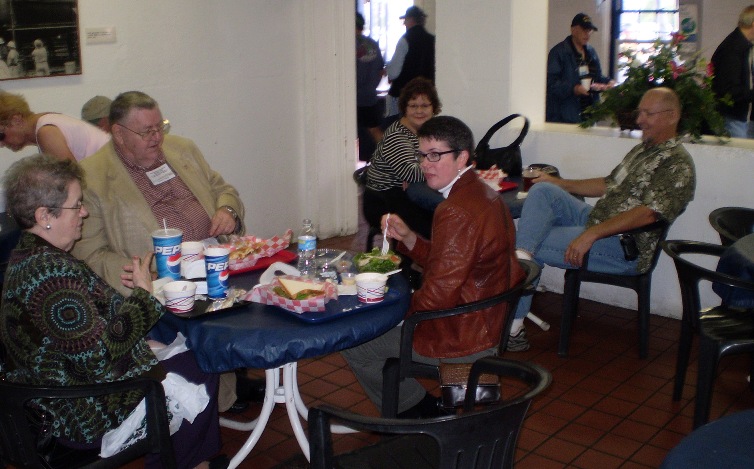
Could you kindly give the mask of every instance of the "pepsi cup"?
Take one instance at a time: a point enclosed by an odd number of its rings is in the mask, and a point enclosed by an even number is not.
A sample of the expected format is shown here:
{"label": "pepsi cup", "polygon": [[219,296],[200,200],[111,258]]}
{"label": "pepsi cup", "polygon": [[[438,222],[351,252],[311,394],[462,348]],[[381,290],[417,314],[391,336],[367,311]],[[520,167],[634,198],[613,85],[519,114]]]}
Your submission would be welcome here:
{"label": "pepsi cup", "polygon": [[181,247],[182,237],[182,231],[178,229],[169,228],[156,230],[152,234],[158,278],[163,278],[167,277],[175,280],[180,279]]}
{"label": "pepsi cup", "polygon": [[227,293],[229,273],[229,249],[220,247],[210,247],[205,249],[205,258],[207,289],[208,291],[207,296],[211,299],[225,298]]}

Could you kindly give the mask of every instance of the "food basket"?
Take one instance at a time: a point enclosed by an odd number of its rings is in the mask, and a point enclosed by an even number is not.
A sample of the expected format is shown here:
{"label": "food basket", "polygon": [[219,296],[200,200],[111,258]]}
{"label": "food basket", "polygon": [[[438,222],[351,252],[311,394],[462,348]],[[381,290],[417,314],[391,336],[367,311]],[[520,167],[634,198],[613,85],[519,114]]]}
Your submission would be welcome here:
{"label": "food basket", "polygon": [[310,312],[320,312],[325,311],[325,306],[328,301],[338,298],[337,287],[333,282],[324,282],[323,290],[324,294],[316,297],[303,300],[293,300],[277,295],[274,291],[275,287],[282,286],[278,278],[288,278],[318,285],[323,283],[294,276],[286,275],[274,278],[269,284],[259,285],[255,286],[243,299],[259,303],[276,306],[286,310],[300,314]]}
{"label": "food basket", "polygon": [[277,236],[267,239],[263,239],[252,235],[236,238],[225,246],[230,248],[229,267],[231,271],[247,269],[254,266],[260,258],[269,257],[288,247],[293,234],[292,230],[288,230],[283,236]]}

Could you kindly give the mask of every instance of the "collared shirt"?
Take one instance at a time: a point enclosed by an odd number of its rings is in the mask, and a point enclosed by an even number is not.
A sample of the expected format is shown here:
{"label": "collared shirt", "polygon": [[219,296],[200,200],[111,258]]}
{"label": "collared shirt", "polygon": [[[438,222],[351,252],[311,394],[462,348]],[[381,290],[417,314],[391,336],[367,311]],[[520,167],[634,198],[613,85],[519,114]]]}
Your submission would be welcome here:
{"label": "collared shirt", "polygon": [[147,175],[148,172],[167,164],[165,157],[161,154],[157,161],[151,166],[147,168],[140,167],[124,157],[116,147],[116,153],[134,182],[144,196],[159,225],[163,226],[163,218],[168,227],[181,229],[183,233],[183,241],[198,241],[208,238],[211,226],[211,220],[206,211],[191,191],[177,174],[168,180],[155,185]]}
{"label": "collared shirt", "polygon": [[[605,180],[607,186],[605,195],[598,201],[589,215],[586,227],[590,227],[605,221],[619,214],[640,206],[646,206],[655,212],[657,216],[671,223],[679,216],[693,198],[695,190],[695,168],[692,158],[677,138],[650,147],[643,143],[635,146]],[[652,255],[658,241],[657,233],[640,233],[636,238],[639,254],[639,271],[644,272],[650,267]]]}

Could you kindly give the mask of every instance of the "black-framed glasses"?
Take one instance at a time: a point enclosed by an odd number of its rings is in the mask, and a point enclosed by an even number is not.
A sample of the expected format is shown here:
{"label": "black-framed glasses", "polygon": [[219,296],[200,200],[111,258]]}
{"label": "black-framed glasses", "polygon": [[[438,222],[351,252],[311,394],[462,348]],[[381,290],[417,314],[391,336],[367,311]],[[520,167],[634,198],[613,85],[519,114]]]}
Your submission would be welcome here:
{"label": "black-framed glasses", "polygon": [[148,129],[143,132],[138,132],[118,123],[118,125],[138,135],[145,141],[149,140],[155,136],[169,133],[170,127],[170,123],[168,119],[164,119],[160,125],[156,128]]}
{"label": "black-framed glasses", "polygon": [[3,131],[0,131],[0,142],[3,142],[5,140],[6,134],[3,129]]}
{"label": "black-framed glasses", "polygon": [[54,209],[67,209],[80,211],[85,206],[83,201],[78,201],[80,202],[77,202],[76,206],[71,207],[57,206],[51,206],[47,208]]}
{"label": "black-framed glasses", "polygon": [[418,161],[421,162],[426,159],[430,162],[438,162],[441,158],[442,155],[450,153],[459,152],[462,150],[456,149],[446,150],[448,151],[436,152],[430,152],[424,153],[418,150],[415,152],[415,156]]}
{"label": "black-framed glasses", "polygon": [[636,119],[642,115],[643,115],[647,117],[651,117],[657,114],[673,111],[673,109],[668,109],[657,111],[650,111],[638,109],[637,109],[632,112],[632,116]]}

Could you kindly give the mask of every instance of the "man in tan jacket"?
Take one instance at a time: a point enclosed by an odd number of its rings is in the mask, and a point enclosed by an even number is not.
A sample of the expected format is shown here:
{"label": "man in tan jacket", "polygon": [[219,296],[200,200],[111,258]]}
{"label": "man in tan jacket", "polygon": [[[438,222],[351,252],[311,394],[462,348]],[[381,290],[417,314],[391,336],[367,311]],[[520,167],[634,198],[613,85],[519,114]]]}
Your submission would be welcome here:
{"label": "man in tan jacket", "polygon": [[[112,286],[127,295],[131,292],[120,280],[131,281],[130,259],[153,250],[151,233],[163,226],[163,219],[170,228],[179,228],[184,232],[183,241],[199,241],[206,238],[243,232],[244,207],[235,188],[225,182],[221,175],[210,168],[196,145],[189,139],[165,135],[169,129],[155,100],[142,92],[133,91],[120,94],[111,105],[109,118],[113,140],[97,152],[81,162],[85,174],[87,187],[84,192],[84,203],[90,213],[83,226],[81,240],[76,243],[72,253],[84,261]],[[219,406],[221,411],[229,409],[236,400],[236,376],[233,372],[221,375]]]}

